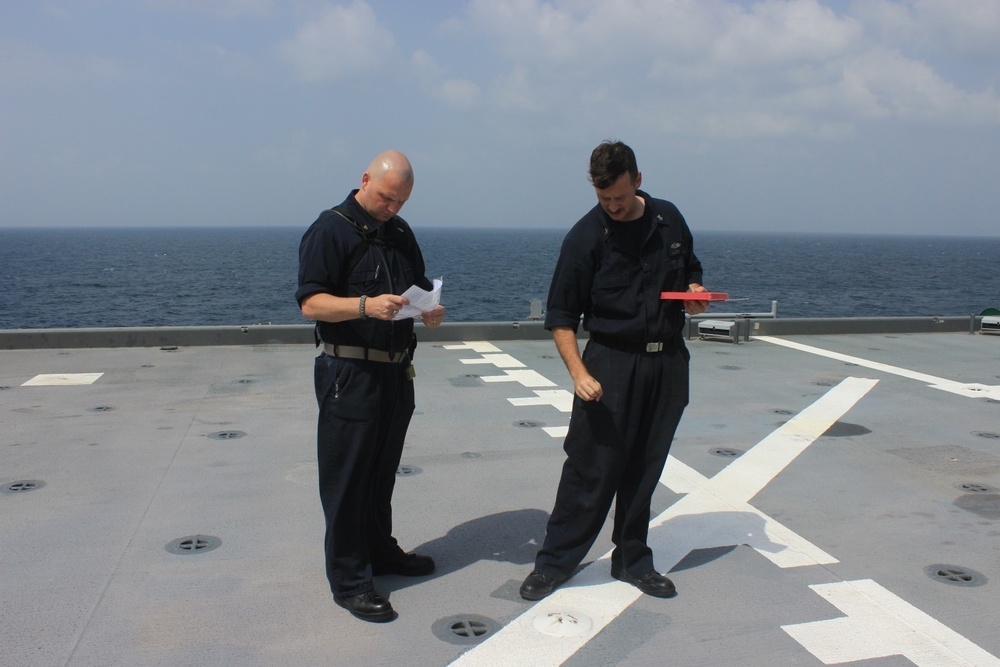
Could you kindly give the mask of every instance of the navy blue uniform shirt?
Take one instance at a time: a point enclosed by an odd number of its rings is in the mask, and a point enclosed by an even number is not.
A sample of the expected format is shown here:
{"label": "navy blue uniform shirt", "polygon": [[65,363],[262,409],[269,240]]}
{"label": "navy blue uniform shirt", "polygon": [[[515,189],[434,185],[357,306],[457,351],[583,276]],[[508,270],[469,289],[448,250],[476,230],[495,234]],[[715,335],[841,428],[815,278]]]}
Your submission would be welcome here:
{"label": "navy blue uniform shirt", "polygon": [[664,291],[687,291],[690,283],[702,284],[702,267],[693,250],[693,239],[685,220],[677,208],[668,201],[651,198],[646,192],[638,191],[645,203],[639,249],[620,233],[616,234],[616,225],[598,205],[577,222],[564,239],[549,290],[545,328],[570,327],[576,332],[582,315],[584,329],[594,337],[627,345],[674,341],[682,335],[685,314],[681,301],[661,301],[660,293]]}
{"label": "navy blue uniform shirt", "polygon": [[[299,246],[299,286],[295,295],[299,305],[311,294],[326,293],[341,297],[377,296],[385,293],[400,294],[414,284],[429,290],[433,286],[426,277],[423,257],[411,229],[401,217],[395,216],[383,224],[372,220],[354,198],[357,190],[353,190],[343,203],[335,208],[354,220],[354,224],[333,209],[323,211],[305,233]],[[318,322],[318,332],[323,341],[328,343],[372,348],[396,353],[406,351],[412,342],[414,323],[412,318],[389,322],[372,318],[365,318],[336,323]],[[366,238],[371,242],[362,253],[354,254]]]}

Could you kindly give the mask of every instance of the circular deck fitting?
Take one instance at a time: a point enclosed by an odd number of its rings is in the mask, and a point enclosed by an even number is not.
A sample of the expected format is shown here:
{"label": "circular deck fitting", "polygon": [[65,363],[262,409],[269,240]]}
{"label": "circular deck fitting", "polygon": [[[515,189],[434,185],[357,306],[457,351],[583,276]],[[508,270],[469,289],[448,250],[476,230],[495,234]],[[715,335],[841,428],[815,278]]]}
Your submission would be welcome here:
{"label": "circular deck fitting", "polygon": [[537,421],[531,420],[519,420],[512,423],[519,428],[535,428],[544,427],[545,423]]}
{"label": "circular deck fitting", "polygon": [[179,350],[177,346],[162,346],[160,349],[161,351],[172,352]]}
{"label": "circular deck fitting", "polygon": [[245,432],[234,430],[229,431],[222,431],[209,434],[207,437],[214,440],[230,440],[237,439],[247,436]]}
{"label": "circular deck fitting", "polygon": [[11,387],[9,386],[0,386],[0,391],[3,391],[11,389]]}
{"label": "circular deck fitting", "polygon": [[422,472],[422,469],[416,466],[407,464],[402,464],[397,468],[396,475],[402,477],[407,476],[411,476],[416,475]]}
{"label": "circular deck fitting", "polygon": [[477,452],[463,452],[460,456],[467,459],[477,459],[482,457],[482,454]]}
{"label": "circular deck fitting", "polygon": [[246,385],[252,384],[256,382],[256,380],[251,378],[242,378],[234,381],[233,384],[237,384]]}
{"label": "circular deck fitting", "polygon": [[145,364],[141,365],[141,368],[153,368],[156,366],[153,364]]}
{"label": "circular deck fitting", "polygon": [[995,489],[988,485],[976,482],[964,482],[957,485],[959,489],[968,493],[989,493],[995,491]]}
{"label": "circular deck fitting", "polygon": [[791,410],[783,409],[774,409],[772,412],[776,414],[783,415],[790,415],[794,414]]}
{"label": "circular deck fitting", "polygon": [[222,542],[220,538],[212,536],[200,535],[194,535],[176,539],[166,545],[165,548],[169,553],[180,555],[187,555],[205,553],[214,549],[220,546]]}
{"label": "circular deck fitting", "polygon": [[924,572],[933,579],[947,584],[964,587],[974,587],[984,585],[987,581],[985,576],[969,568],[961,566],[945,564],[933,564],[924,568]]}
{"label": "circular deck fitting", "polygon": [[732,371],[736,371],[743,370],[743,367],[738,366],[734,365],[722,365],[718,367],[723,370]]}
{"label": "circular deck fitting", "polygon": [[45,482],[38,480],[21,480],[15,482],[9,483],[0,488],[1,492],[12,494],[24,493],[30,491],[36,490],[45,486]]}
{"label": "circular deck fitting", "polygon": [[715,456],[730,458],[737,458],[746,452],[746,451],[734,448],[718,447],[709,450],[709,453]]}
{"label": "circular deck fitting", "polygon": [[542,634],[554,637],[570,637],[585,636],[590,630],[592,626],[592,620],[584,614],[563,612],[552,612],[536,615],[532,621],[532,627]]}
{"label": "circular deck fitting", "polygon": [[1000,439],[1000,433],[980,431],[974,433],[976,436],[988,439]]}
{"label": "circular deck fitting", "polygon": [[95,406],[86,410],[89,412],[93,412],[97,413],[104,412],[110,412],[116,409],[112,406]]}
{"label": "circular deck fitting", "polygon": [[462,645],[467,645],[479,643],[492,634],[500,627],[498,623],[492,619],[478,615],[464,615],[452,616],[440,619],[433,624],[432,631],[436,637],[450,643]]}

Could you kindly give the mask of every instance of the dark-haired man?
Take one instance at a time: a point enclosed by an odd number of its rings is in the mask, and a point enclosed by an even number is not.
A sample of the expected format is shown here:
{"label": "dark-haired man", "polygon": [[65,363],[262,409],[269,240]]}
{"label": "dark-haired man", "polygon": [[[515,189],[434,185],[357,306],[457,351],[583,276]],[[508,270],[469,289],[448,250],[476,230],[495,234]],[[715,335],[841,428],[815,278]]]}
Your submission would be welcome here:
{"label": "dark-haired man", "polygon": [[[296,296],[304,317],[317,321],[317,332],[322,348],[314,367],[315,392],[319,404],[318,437],[319,490],[326,521],[325,548],[327,574],[335,602],[363,621],[386,622],[396,618],[390,602],[374,589],[372,575],[389,574],[421,576],[433,573],[435,562],[427,556],[403,552],[392,535],[392,492],[408,425],[414,409],[412,356],[416,343],[412,318],[395,319],[408,300],[400,295],[413,284],[430,289],[421,252],[408,224],[397,215],[413,189],[413,171],[408,159],[398,151],[384,151],[374,159],[362,176],[360,188],[352,191],[342,204],[323,212],[303,235],[299,250],[299,285]],[[428,327],[440,326],[445,314],[444,307],[437,306],[419,316]]]}
{"label": "dark-haired man", "polygon": [[[683,341],[684,308],[694,315],[706,311],[708,301],[660,301],[661,291],[703,292],[702,268],[693,251],[692,236],[682,215],[671,202],[655,199],[639,189],[642,180],[633,151],[622,142],[605,141],[592,152],[589,173],[599,204],[577,222],[564,239],[550,287],[545,323],[573,380],[575,397],[565,445],[566,458],[542,548],[537,553],[535,567],[519,588],[522,598],[539,601],[571,577],[594,542],[616,497],[611,575],[659,598],[677,594],[672,581],[655,570],[647,538],[651,499],[665,463],[675,431],[688,400],[688,353]],[[582,356],[577,341],[577,329],[581,318],[590,337]]]}

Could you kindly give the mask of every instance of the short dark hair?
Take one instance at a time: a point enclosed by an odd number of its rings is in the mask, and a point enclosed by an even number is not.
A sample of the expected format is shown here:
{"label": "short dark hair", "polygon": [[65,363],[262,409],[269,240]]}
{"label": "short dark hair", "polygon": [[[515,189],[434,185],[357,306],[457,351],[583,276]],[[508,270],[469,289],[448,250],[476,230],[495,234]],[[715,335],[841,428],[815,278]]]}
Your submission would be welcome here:
{"label": "short dark hair", "polygon": [[589,174],[591,183],[598,189],[604,189],[614,184],[626,171],[630,176],[632,183],[636,182],[639,173],[634,153],[630,147],[619,141],[605,140],[594,149],[591,156]]}

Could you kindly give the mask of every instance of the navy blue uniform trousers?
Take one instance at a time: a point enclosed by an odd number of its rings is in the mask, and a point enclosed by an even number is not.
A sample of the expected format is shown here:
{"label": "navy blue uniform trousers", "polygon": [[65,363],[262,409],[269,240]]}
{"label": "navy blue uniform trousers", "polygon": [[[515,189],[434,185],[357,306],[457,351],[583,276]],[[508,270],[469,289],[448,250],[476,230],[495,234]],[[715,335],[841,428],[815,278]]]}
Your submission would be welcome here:
{"label": "navy blue uniform trousers", "polygon": [[651,549],[647,545],[651,500],[669,453],[671,442],[688,400],[689,354],[681,341],[676,348],[658,353],[637,353],[612,349],[590,340],[582,356],[589,373],[602,384],[603,396],[600,401],[583,401],[576,396],[564,447],[566,458],[542,549],[536,555],[536,570],[562,580],[571,576],[592,546],[605,521],[613,499],[617,496],[613,532],[612,566],[640,576],[654,567]]}
{"label": "navy blue uniform trousers", "polygon": [[414,384],[405,374],[406,365],[331,357],[324,353],[316,358],[314,368],[315,389],[319,407],[317,451],[320,496],[326,522],[325,547],[327,574],[333,594],[346,597],[372,590],[372,564],[398,559],[403,553],[392,534],[391,500],[406,433],[414,408]]}

